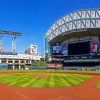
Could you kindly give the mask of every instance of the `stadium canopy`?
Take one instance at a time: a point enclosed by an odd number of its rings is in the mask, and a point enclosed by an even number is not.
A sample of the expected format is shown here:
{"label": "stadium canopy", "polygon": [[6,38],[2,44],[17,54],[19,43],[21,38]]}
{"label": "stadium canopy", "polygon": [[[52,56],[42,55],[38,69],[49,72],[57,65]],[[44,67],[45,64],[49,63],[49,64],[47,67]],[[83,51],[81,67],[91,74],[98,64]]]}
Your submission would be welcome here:
{"label": "stadium canopy", "polygon": [[88,10],[81,10],[73,12],[69,14],[67,14],[64,16],[63,16],[52,25],[48,30],[45,35],[45,37],[49,43],[61,42],[67,39],[75,37],[86,36],[92,36],[90,35],[95,36],[100,35],[100,9],[90,9]]}

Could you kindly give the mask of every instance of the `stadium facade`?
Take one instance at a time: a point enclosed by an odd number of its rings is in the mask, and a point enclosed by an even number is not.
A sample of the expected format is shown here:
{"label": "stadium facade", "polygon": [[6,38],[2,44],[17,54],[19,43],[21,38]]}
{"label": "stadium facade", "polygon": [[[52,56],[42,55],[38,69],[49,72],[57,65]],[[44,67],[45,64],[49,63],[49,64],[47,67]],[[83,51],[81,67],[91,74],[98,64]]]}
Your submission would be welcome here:
{"label": "stadium facade", "polygon": [[0,69],[18,69],[16,70],[21,69],[33,69],[34,67],[34,62],[36,62],[42,60],[40,59],[44,57],[40,56],[36,56],[28,54],[21,54],[13,55],[9,54],[11,55],[0,55]]}
{"label": "stadium facade", "polygon": [[[60,63],[63,65],[64,69],[74,69],[91,70],[100,69],[99,67],[100,63],[100,26],[100,9],[88,9],[84,10],[81,10],[73,12],[70,13],[63,16],[52,25],[48,30],[45,35],[45,56],[48,61],[52,63],[56,63],[56,65],[59,63]],[[55,66],[53,67],[57,67],[58,66]],[[50,66],[52,67],[54,66]]]}

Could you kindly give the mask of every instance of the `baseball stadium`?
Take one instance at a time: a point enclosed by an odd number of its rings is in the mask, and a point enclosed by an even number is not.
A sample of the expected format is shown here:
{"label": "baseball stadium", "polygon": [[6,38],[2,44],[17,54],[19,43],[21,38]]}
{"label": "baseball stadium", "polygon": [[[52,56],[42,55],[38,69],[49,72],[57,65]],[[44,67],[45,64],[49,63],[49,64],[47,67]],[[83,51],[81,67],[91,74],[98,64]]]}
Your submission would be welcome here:
{"label": "baseball stadium", "polygon": [[45,35],[45,51],[46,59],[49,63],[48,68],[56,68],[63,67],[63,69],[76,70],[99,70],[100,62],[100,10],[98,9],[89,9],[84,10],[81,10],[73,12],[70,13],[63,16],[54,23],[48,30]]}
{"label": "baseball stadium", "polygon": [[[100,29],[100,10],[98,9],[91,9],[87,10],[81,10],[70,13],[63,16],[52,25],[48,30],[45,35],[45,61],[42,56],[36,55],[37,53],[35,55],[31,54],[31,51],[34,51],[34,45],[30,46],[33,48],[26,48],[25,53],[26,54],[18,54],[15,47],[15,41],[16,37],[21,35],[22,34],[18,32],[4,31],[0,31],[0,65],[0,100],[100,100],[100,33],[99,35]],[[3,50],[2,43],[2,34],[8,34],[12,36],[12,51],[8,52]],[[38,64],[34,66],[34,62]]]}

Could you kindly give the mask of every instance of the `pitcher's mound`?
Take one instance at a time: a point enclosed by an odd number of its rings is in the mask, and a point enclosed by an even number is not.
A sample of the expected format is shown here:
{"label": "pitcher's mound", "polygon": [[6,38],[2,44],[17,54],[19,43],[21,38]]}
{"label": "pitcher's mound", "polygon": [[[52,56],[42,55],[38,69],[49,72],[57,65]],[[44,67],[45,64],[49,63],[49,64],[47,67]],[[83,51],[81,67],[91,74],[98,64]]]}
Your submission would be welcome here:
{"label": "pitcher's mound", "polygon": [[33,77],[37,77],[44,78],[48,77],[48,74],[43,74],[45,73],[41,74],[43,73],[39,73],[37,74],[33,74]]}

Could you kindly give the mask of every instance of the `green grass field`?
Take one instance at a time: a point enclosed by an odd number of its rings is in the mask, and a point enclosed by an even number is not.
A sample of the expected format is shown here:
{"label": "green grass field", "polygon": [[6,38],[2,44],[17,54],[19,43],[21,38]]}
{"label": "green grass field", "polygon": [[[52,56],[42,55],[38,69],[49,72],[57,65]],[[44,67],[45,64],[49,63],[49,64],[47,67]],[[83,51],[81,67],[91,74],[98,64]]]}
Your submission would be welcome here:
{"label": "green grass field", "polygon": [[[12,86],[27,87],[36,87],[40,88],[45,87],[43,88],[50,87],[69,87],[81,84],[82,83],[92,77],[85,75],[71,74],[51,73],[45,73],[45,71],[40,71],[42,72],[36,71],[33,72],[35,73],[29,73],[23,74],[25,73],[21,74],[23,73],[18,74],[20,73],[16,74],[18,73],[14,74],[8,74],[10,73],[6,74],[1,74],[0,77],[0,83],[4,83],[9,85]],[[46,77],[42,77],[34,76],[37,72],[39,74],[43,73],[47,75]],[[12,70],[11,72],[13,72]]]}
{"label": "green grass field", "polygon": [[96,86],[98,88],[100,88],[100,80],[99,80]]}
{"label": "green grass field", "polygon": [[32,73],[37,72],[45,73],[52,72],[78,72],[85,73],[83,72],[88,73],[94,73],[94,74],[98,73],[96,74],[100,73],[100,71],[90,71],[78,70],[57,70],[49,69],[47,70],[0,70],[0,72],[29,72],[27,73],[32,72]]}

